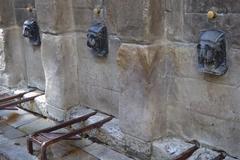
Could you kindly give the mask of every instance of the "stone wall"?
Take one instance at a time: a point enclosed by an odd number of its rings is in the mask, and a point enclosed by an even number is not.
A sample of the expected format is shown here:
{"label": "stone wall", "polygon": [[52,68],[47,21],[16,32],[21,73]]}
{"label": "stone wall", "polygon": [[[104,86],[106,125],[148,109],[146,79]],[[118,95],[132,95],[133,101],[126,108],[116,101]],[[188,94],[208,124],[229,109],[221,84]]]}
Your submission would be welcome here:
{"label": "stone wall", "polygon": [[[29,18],[36,18],[36,10],[34,9],[34,0],[8,0],[10,1],[1,0],[0,18],[1,36],[1,69],[1,85],[12,87],[25,86],[27,85],[32,87],[36,87],[44,90],[45,81],[40,51],[39,47],[32,47],[28,40],[22,37],[22,26],[24,21]],[[26,8],[30,6],[33,6],[33,12],[30,13]]]}
{"label": "stone wall", "polygon": [[[119,120],[120,127],[126,136],[126,142],[130,147],[130,152],[139,149],[137,141],[142,143],[147,154],[151,154],[151,141],[167,135],[174,135],[192,139],[196,139],[203,143],[225,150],[231,154],[238,156],[240,137],[239,124],[239,74],[240,70],[238,33],[239,15],[239,3],[235,0],[143,0],[54,0],[49,1],[39,0],[0,0],[0,18],[0,24],[3,29],[3,36],[0,35],[0,61],[4,62],[0,67],[0,85],[13,86],[23,83],[45,89],[48,114],[54,119],[62,120],[71,107],[82,105],[116,116]],[[196,69],[196,46],[200,30],[212,28],[220,29],[226,32],[228,51],[227,55],[229,70],[225,75],[219,77],[201,74]],[[107,26],[109,35],[109,55],[105,58],[94,57],[86,43],[86,34],[89,26],[96,21],[104,22]],[[40,48],[30,46],[28,40],[21,38],[21,23],[30,16],[37,18],[41,30],[42,44]],[[211,9],[218,13],[218,17],[213,20],[207,20],[206,12]],[[96,16],[93,11],[95,7],[100,7],[101,11],[100,16]],[[24,8],[30,4],[34,7],[31,14]]]}
{"label": "stone wall", "polygon": [[[170,57],[166,61],[169,65],[167,77],[168,77],[170,85],[169,84],[167,119],[168,134],[180,135],[187,138],[198,139],[203,143],[223,149],[234,155],[239,155],[239,146],[240,139],[239,134],[240,132],[239,127],[240,123],[239,118],[239,74],[239,44],[238,40],[239,38],[238,27],[239,21],[237,17],[239,16],[238,1],[230,1],[218,0],[208,1],[186,0],[169,0],[166,10],[166,35],[168,40],[171,41],[170,46],[165,46],[164,52]],[[222,76],[214,76],[198,73],[196,69],[197,62],[196,57],[196,43],[199,37],[199,31],[213,28],[220,29],[226,32],[228,49],[227,52],[227,57],[229,68],[228,72]],[[213,20],[208,20],[206,14],[211,8],[218,13],[218,17]]]}

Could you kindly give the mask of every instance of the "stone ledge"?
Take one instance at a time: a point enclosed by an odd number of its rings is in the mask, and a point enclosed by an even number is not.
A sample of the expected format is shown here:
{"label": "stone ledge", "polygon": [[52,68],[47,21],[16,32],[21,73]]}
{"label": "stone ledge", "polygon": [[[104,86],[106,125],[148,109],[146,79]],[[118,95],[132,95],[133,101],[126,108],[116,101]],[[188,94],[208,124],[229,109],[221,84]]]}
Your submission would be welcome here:
{"label": "stone ledge", "polygon": [[219,153],[216,152],[208,149],[206,148],[201,148],[199,149],[194,153],[193,154],[190,158],[186,159],[189,160],[194,160],[201,159],[208,160],[212,160],[218,156],[219,156]]}
{"label": "stone ledge", "polygon": [[[39,114],[47,117],[49,116],[47,110],[46,104],[46,100],[45,95],[41,95],[43,96],[36,97],[33,101],[26,102],[21,105],[21,107],[28,110]],[[40,93],[37,89],[36,91],[31,92],[26,94],[22,97],[27,98],[28,98],[32,96],[34,96]],[[14,91],[14,94],[17,94],[25,92],[29,90],[30,89],[19,89]]]}
{"label": "stone ledge", "polygon": [[152,160],[157,160],[162,159],[167,160],[171,160],[177,157],[182,154],[182,153],[186,151],[194,146],[194,144],[188,143],[180,139],[174,138],[166,138],[164,139],[158,140],[154,142],[153,143],[153,149]]}
{"label": "stone ledge", "polygon": [[[145,160],[150,159],[151,151],[151,144],[141,140],[125,134],[122,132],[119,126],[119,120],[115,118],[110,121],[110,122],[106,123],[99,129],[95,129],[87,133],[90,138],[96,139],[101,142],[107,145],[112,149],[118,152],[126,154],[130,156],[133,156]],[[93,111],[93,110],[86,107],[81,106],[81,107],[77,106],[70,109],[67,113],[65,119],[69,120],[70,119],[78,117],[82,115]],[[91,117],[82,124],[72,126],[73,128],[77,128],[86,125],[88,125],[103,119],[109,116],[103,113],[97,113],[97,114]]]}

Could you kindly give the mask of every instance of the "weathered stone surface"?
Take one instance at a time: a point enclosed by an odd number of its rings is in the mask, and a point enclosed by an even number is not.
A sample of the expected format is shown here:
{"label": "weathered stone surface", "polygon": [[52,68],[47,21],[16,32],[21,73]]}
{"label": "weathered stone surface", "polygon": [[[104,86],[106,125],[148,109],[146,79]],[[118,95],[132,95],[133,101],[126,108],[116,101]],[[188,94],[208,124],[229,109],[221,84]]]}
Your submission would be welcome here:
{"label": "weathered stone surface", "polygon": [[215,158],[220,154],[218,153],[213,151],[205,148],[202,148],[193,153],[193,155],[189,158],[186,160],[194,160],[198,159],[211,160]]}
{"label": "weathered stone surface", "polygon": [[151,158],[152,150],[152,143],[143,141],[142,140],[132,136],[130,136],[126,134],[124,138],[126,142],[126,153],[130,155],[138,158],[142,160],[149,160]]}
{"label": "weathered stone surface", "polygon": [[[43,66],[45,74],[46,82],[46,103],[53,107],[63,110],[76,105],[79,104],[79,99],[78,88],[76,87],[78,83],[77,68],[77,54],[75,46],[75,42],[74,38],[72,34],[68,34],[63,36],[57,36],[43,34],[42,45],[41,51],[42,53]],[[50,115],[51,114],[49,109],[48,111]]]}
{"label": "weathered stone surface", "polygon": [[0,70],[4,70],[6,64],[5,60],[5,56],[4,51],[5,50],[4,47],[5,47],[4,44],[4,34],[3,29],[0,29]]}
{"label": "weathered stone surface", "polygon": [[[156,66],[160,63],[158,59],[159,52],[160,46],[145,46],[130,44],[122,44],[118,52],[118,57],[117,59],[120,71],[120,76],[121,88],[122,92],[119,103],[119,112],[120,126],[123,132],[146,141],[150,141],[154,138],[156,138],[163,135],[165,131],[166,116],[166,109],[164,105],[166,100],[165,94],[167,90],[167,81],[159,76],[160,69]],[[158,103],[161,101],[161,104]]]}
{"label": "weathered stone surface", "polygon": [[124,134],[121,130],[119,126],[119,121],[118,119],[114,119],[109,122],[103,125],[99,130],[98,134],[96,135],[97,139],[98,139],[102,142],[108,145],[115,150],[116,150],[123,153],[125,152],[126,145],[125,140]]}
{"label": "weathered stone surface", "polygon": [[166,23],[164,27],[166,27],[166,33],[167,39],[174,41],[182,41],[183,37],[182,39],[184,33],[183,32],[183,27],[184,23],[183,18],[182,18],[184,14],[183,9],[184,11],[184,1],[182,0],[168,0],[166,1],[165,2],[165,10],[167,11],[165,14]]}
{"label": "weathered stone surface", "polygon": [[8,125],[4,123],[4,122],[3,120],[0,124],[0,129],[1,127],[0,131],[2,135],[8,139],[14,139],[26,136],[26,134]]}
{"label": "weathered stone surface", "polygon": [[12,27],[3,30],[3,47],[4,51],[2,51],[4,62],[2,63],[6,63],[1,67],[3,67],[0,71],[0,83],[2,86],[15,87],[19,85],[23,85],[24,84],[26,80],[26,76],[25,61],[24,57],[22,54],[22,49],[20,39],[21,32],[20,34],[20,28],[16,27]]}
{"label": "weathered stone surface", "polygon": [[94,56],[86,45],[86,35],[78,35],[77,40],[77,45],[79,60],[78,67],[79,85],[78,83],[79,88],[79,92],[80,104],[82,104],[112,115],[118,116],[119,101],[120,91],[119,81],[118,76],[119,78],[119,72],[117,68],[116,58],[117,56],[117,51],[121,43],[119,39],[115,37],[109,37],[109,55],[105,58],[99,58]]}
{"label": "weathered stone surface", "polygon": [[199,33],[201,30],[210,29],[214,28],[222,30],[226,32],[226,39],[228,43],[229,46],[233,45],[236,47],[238,47],[239,43],[238,38],[239,40],[239,33],[238,35],[239,30],[237,26],[239,26],[239,21],[236,20],[238,16],[238,14],[234,14],[222,16],[219,16],[216,20],[210,21],[209,22],[206,16],[207,15],[199,14],[192,14],[188,13],[190,14],[185,14],[184,21],[184,40],[186,40],[190,42],[197,42],[199,37]]}
{"label": "weathered stone surface", "polygon": [[233,158],[228,156],[223,160],[236,160],[236,158]]}
{"label": "weathered stone surface", "polygon": [[[26,109],[39,114],[47,117],[48,115],[46,105],[46,99],[45,95],[40,96],[36,97],[33,101],[26,102],[22,104],[22,107]],[[31,92],[33,93],[26,94],[25,93],[24,98],[26,98],[30,96],[38,95],[40,93],[38,92]]]}
{"label": "weathered stone surface", "polygon": [[[117,15],[113,14],[117,17],[117,20],[114,18],[109,17],[108,21],[112,20],[117,22],[117,27],[117,31],[120,37],[126,41],[132,41],[149,42],[155,39],[160,39],[163,32],[161,25],[163,25],[163,6],[162,1],[150,0],[152,1],[146,0],[136,1],[126,0],[124,1],[111,1],[107,3],[109,6],[113,6],[116,10]],[[133,6],[138,9],[133,10],[132,11],[132,6]],[[111,11],[108,10],[110,15],[108,16],[111,16]]]}
{"label": "weathered stone surface", "polygon": [[22,159],[27,160],[37,160],[37,157],[35,157],[26,152],[22,147],[12,144],[7,144],[5,143],[0,145],[0,159],[7,160],[24,160]]}
{"label": "weathered stone surface", "polygon": [[25,8],[30,6],[30,4],[33,8],[35,5],[35,0],[14,0],[14,7],[17,8]]}
{"label": "weathered stone surface", "polygon": [[224,86],[212,83],[199,80],[183,78],[175,78],[169,93],[169,103],[173,106],[179,107],[183,106],[186,109],[203,114],[227,120],[235,120],[239,121],[239,100],[234,98],[239,94],[238,90],[230,86]]}
{"label": "weathered stone surface", "polygon": [[[81,4],[77,5],[75,4],[77,3],[73,3],[72,9],[73,11],[74,28],[74,29],[82,31],[85,31],[86,32],[92,23],[93,21],[93,7],[89,8],[91,7],[84,7],[84,4],[82,4],[79,2],[77,2]],[[86,3],[85,5],[87,5]]]}
{"label": "weathered stone surface", "polygon": [[30,134],[39,130],[46,128],[51,127],[57,124],[55,122],[48,119],[39,119],[37,120],[36,120],[30,123],[23,125],[18,128],[19,130],[25,133]]}
{"label": "weathered stone surface", "polygon": [[39,24],[41,31],[45,32],[49,32],[55,34],[56,34],[74,30],[74,23],[73,16],[72,5],[71,1],[73,0],[66,0],[62,1],[54,0],[48,1],[36,0],[35,2]]}
{"label": "weathered stone surface", "polygon": [[240,68],[239,63],[239,53],[238,55],[239,50],[237,49],[229,49],[227,53],[227,62],[229,69],[225,75],[221,76],[216,76],[205,74],[199,73],[197,70],[197,56],[196,45],[194,44],[188,45],[190,44],[180,43],[177,43],[168,45],[162,47],[162,53],[163,51],[165,56],[161,59],[166,62],[166,67],[164,73],[168,75],[169,76],[174,76],[181,77],[198,79],[203,80],[210,82],[232,86],[239,86],[240,79],[238,75],[239,69]]}
{"label": "weathered stone surface", "polygon": [[217,148],[225,150],[228,153],[234,156],[239,156],[239,132],[240,134],[239,127],[239,121],[231,121],[220,119],[210,115],[203,114],[187,109],[179,105],[177,106],[168,106],[168,131],[170,135],[178,135],[190,139],[198,139],[201,143],[216,147]]}
{"label": "weathered stone surface", "polygon": [[186,0],[185,4],[186,6],[186,12],[191,13],[207,13],[209,9],[215,8],[214,9],[219,13],[240,13],[239,6],[238,0],[237,1],[233,0],[226,1],[224,0],[214,0],[210,1],[206,0],[199,1],[193,0]]}
{"label": "weathered stone surface", "polygon": [[36,10],[34,8],[32,12],[30,12],[25,8],[16,8],[15,11],[16,16],[16,20],[17,26],[18,24],[21,28],[23,25],[24,21],[30,18],[33,18],[37,20]]}
{"label": "weathered stone surface", "polygon": [[174,138],[166,138],[161,140],[155,141],[153,143],[153,147],[152,160],[158,160],[162,159],[166,160],[170,160],[174,159],[180,155],[184,152],[193,147],[195,145],[188,143],[187,143],[180,139]]}
{"label": "weathered stone surface", "polygon": [[21,38],[22,46],[22,53],[24,54],[26,63],[27,75],[28,86],[34,87],[38,88],[42,90],[45,90],[45,77],[42,62],[41,52],[40,47],[35,47],[30,44],[28,39],[25,39]]}
{"label": "weathered stone surface", "polygon": [[91,145],[87,147],[86,147],[82,149],[89,153],[93,155],[99,159],[103,160],[107,159],[112,160],[131,160],[133,159],[129,158],[126,156],[105,147],[105,146],[94,143],[94,144]]}
{"label": "weathered stone surface", "polygon": [[14,8],[14,0],[1,0],[0,3],[1,4],[0,9],[0,27],[6,27],[13,26],[16,22]]}

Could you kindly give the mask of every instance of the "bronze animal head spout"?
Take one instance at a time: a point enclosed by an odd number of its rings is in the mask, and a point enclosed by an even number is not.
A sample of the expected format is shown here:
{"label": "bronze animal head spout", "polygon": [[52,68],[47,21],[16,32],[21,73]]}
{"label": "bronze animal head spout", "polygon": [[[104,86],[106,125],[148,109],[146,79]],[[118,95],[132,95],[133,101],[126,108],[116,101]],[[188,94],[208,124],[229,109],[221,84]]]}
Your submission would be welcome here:
{"label": "bronze animal head spout", "polygon": [[208,30],[206,31],[202,31],[200,34],[200,38],[198,46],[197,44],[198,62],[198,70],[201,72],[216,75],[221,75],[225,74],[228,68],[227,66],[226,59],[226,49],[225,34],[223,31],[215,30]]}
{"label": "bronze animal head spout", "polygon": [[39,29],[38,25],[36,21],[32,19],[28,20],[26,20],[23,25],[23,30],[22,35],[27,38],[29,38],[30,43],[35,46],[37,46],[41,45],[40,35],[39,33]]}

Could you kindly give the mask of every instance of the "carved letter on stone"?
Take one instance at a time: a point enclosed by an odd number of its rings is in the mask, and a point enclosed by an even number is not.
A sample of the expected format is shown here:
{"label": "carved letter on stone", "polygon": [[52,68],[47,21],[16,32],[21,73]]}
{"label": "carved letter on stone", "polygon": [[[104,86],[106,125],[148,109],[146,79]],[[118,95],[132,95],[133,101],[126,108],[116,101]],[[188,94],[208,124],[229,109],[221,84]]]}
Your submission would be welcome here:
{"label": "carved letter on stone", "polygon": [[221,75],[225,74],[228,68],[226,62],[226,47],[225,36],[224,32],[217,30],[207,30],[209,31],[205,31],[201,32],[200,37],[200,41],[197,47],[198,57],[198,70],[201,72],[216,75]]}

